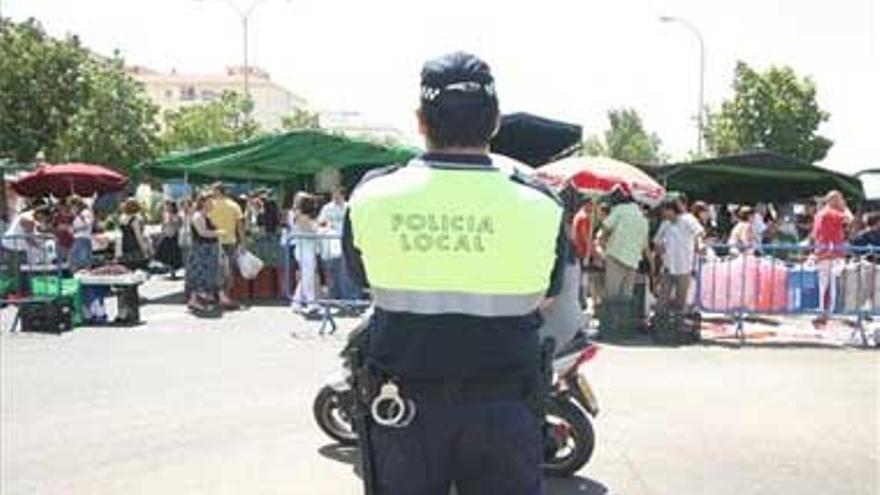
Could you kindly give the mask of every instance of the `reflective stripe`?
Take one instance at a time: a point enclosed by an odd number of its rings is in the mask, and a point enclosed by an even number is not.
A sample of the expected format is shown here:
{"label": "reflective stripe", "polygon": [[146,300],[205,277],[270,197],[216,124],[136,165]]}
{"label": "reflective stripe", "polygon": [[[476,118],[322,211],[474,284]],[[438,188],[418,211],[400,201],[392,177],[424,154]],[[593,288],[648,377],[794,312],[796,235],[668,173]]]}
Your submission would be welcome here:
{"label": "reflective stripe", "polygon": [[536,310],[544,293],[508,295],[466,293],[460,292],[420,291],[393,289],[388,289],[373,287],[372,292],[377,307],[388,311],[424,314],[459,313],[487,317],[521,316]]}

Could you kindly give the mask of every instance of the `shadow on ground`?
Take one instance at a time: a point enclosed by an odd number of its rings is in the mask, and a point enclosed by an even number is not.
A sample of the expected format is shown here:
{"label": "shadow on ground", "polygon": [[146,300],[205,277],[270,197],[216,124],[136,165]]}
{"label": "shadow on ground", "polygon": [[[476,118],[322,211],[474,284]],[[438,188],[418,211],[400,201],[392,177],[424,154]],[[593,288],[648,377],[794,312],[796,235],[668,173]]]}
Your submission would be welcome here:
{"label": "shadow on ground", "polygon": [[324,457],[331,460],[351,465],[356,476],[361,479],[361,464],[359,460],[359,449],[355,446],[346,446],[339,444],[330,444],[319,448],[318,453]]}
{"label": "shadow on ground", "polygon": [[[570,478],[546,478],[546,495],[610,495],[608,488],[603,484],[595,480],[579,476],[574,476]],[[361,477],[358,447],[335,444],[331,444],[319,448],[318,453],[327,459],[351,465],[356,476]]]}
{"label": "shadow on ground", "polygon": [[610,495],[608,488],[603,484],[595,480],[575,475],[570,478],[552,478],[546,479],[546,495]]}
{"label": "shadow on ground", "polygon": [[144,305],[165,305],[178,304],[182,305],[186,303],[186,299],[184,291],[181,290],[165,294],[157,297],[143,298],[141,304]]}
{"label": "shadow on ground", "polygon": [[733,339],[703,339],[699,345],[706,347],[711,347],[731,349],[808,349],[847,350],[867,348],[861,345],[845,345],[837,343],[825,342],[769,341],[751,341],[747,339],[743,342]]}

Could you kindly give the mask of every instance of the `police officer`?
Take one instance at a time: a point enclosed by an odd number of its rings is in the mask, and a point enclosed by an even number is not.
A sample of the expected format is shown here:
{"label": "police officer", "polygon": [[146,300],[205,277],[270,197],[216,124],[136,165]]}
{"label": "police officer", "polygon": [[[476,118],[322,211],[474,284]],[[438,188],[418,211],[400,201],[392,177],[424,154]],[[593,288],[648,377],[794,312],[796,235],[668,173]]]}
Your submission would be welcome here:
{"label": "police officer", "polygon": [[489,153],[489,142],[500,124],[495,82],[487,64],[471,54],[455,53],[426,62],[422,71],[418,123],[428,151],[405,166],[370,172],[353,192],[343,232],[343,250],[355,276],[372,291],[375,307],[368,331],[367,366],[383,390],[404,399],[407,411],[388,423],[371,425],[369,451],[376,491],[383,495],[447,495],[454,484],[459,495],[538,494],[542,492],[540,465],[542,457],[541,423],[533,408],[539,351],[537,331],[542,322],[538,309],[559,291],[566,242],[562,225],[562,208],[553,195],[511,167],[500,167]]}

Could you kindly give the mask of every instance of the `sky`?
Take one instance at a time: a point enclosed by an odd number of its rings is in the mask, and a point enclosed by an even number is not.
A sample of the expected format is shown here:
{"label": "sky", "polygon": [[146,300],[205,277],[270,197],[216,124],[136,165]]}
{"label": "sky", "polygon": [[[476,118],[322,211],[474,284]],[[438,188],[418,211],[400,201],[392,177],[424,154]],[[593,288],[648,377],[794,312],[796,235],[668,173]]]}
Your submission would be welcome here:
{"label": "sky", "polygon": [[[760,70],[774,64],[786,64],[817,82],[819,103],[832,117],[819,131],[836,142],[822,165],[848,172],[880,167],[880,131],[874,122],[880,109],[880,0],[546,0],[525,2],[485,0],[262,0],[251,16],[250,62],[267,70],[275,81],[306,97],[316,109],[360,111],[374,121],[394,125],[415,139],[419,71],[424,60],[452,50],[469,50],[488,61],[495,74],[503,112],[526,111],[583,125],[586,134],[602,132],[607,125],[606,112],[611,108],[632,107],[640,112],[647,128],[661,137],[664,151],[678,159],[696,147],[697,133],[694,117],[698,107],[699,53],[696,38],[682,26],[658,22],[659,15],[686,18],[701,30],[706,46],[705,102],[715,108],[729,95],[734,64],[740,59]],[[53,36],[76,32],[87,46],[103,54],[119,49],[128,62],[162,71],[220,73],[226,66],[242,63],[241,22],[228,2],[247,9],[255,0],[137,0],[0,0],[3,15],[19,20],[35,16]]]}

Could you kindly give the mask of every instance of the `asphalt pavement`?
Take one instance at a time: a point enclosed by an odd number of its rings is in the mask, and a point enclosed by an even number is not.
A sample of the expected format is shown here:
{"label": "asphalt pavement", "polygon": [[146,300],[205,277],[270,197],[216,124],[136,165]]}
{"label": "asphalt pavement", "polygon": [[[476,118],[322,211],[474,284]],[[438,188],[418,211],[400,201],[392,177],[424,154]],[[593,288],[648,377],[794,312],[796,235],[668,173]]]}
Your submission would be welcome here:
{"label": "asphalt pavement", "polygon": [[[354,321],[345,319],[339,334],[320,336],[314,323],[304,321],[284,306],[258,306],[211,320],[200,320],[184,312],[178,284],[152,281],[143,293],[152,301],[142,311],[147,324],[133,328],[85,328],[60,336],[9,333],[10,312],[2,312],[0,339],[0,494],[361,494],[354,466],[356,452],[333,445],[313,423],[310,403],[323,382],[339,365],[336,355]],[[872,350],[782,347],[729,347],[705,345],[679,348],[604,346],[590,367],[602,410],[596,422],[597,446],[592,462],[573,479],[548,481],[549,495],[788,494],[834,494],[875,495],[880,493],[880,354]]]}

